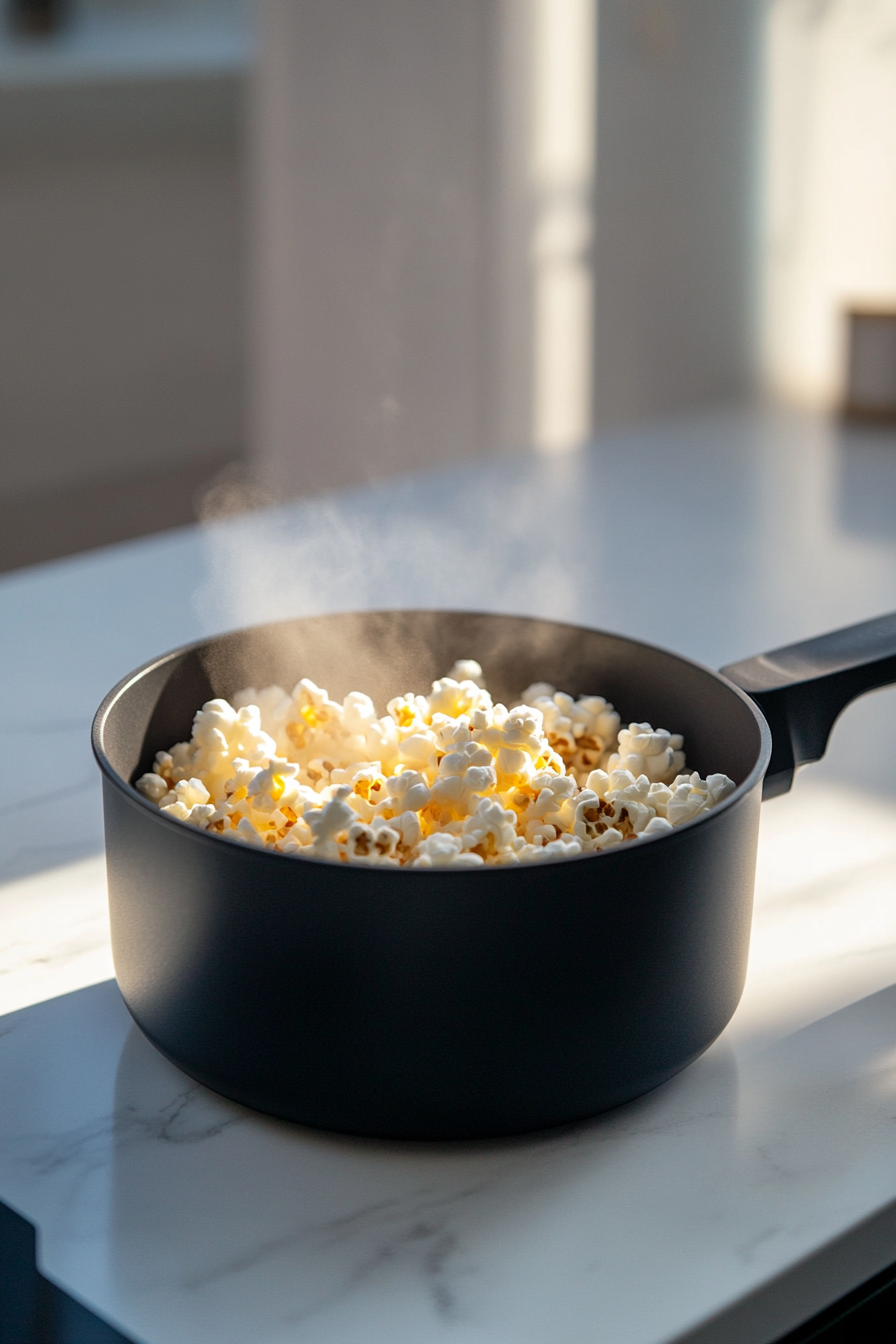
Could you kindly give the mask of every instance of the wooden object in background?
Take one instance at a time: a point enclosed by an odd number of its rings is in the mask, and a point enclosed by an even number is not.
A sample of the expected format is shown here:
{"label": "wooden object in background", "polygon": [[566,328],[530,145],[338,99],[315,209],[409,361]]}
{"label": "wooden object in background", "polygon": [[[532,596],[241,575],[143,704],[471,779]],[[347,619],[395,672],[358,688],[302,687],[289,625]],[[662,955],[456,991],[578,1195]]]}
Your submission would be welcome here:
{"label": "wooden object in background", "polygon": [[846,311],[847,333],[847,369],[843,411],[849,418],[896,421],[896,309],[850,309]]}

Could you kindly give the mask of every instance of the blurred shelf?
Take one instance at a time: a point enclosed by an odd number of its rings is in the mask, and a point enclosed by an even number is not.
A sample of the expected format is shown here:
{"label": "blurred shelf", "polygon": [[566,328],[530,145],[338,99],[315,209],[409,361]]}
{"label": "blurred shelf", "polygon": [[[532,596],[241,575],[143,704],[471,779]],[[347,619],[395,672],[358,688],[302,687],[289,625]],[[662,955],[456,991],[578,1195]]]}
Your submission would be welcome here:
{"label": "blurred shelf", "polygon": [[57,35],[45,38],[16,38],[6,33],[0,39],[0,88],[27,88],[139,78],[191,75],[241,73],[248,67],[253,51],[252,25],[246,15],[212,13],[201,16],[191,15],[137,16],[76,24]]}

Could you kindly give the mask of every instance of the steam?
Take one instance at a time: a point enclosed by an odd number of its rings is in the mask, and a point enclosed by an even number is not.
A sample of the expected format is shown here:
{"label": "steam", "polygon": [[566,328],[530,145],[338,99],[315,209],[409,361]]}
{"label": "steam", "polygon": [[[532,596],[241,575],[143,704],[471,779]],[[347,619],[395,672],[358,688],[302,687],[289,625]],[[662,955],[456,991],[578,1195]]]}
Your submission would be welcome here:
{"label": "steam", "polygon": [[203,524],[239,516],[275,504],[275,498],[245,463],[234,461],[226,464],[212,479],[195,500],[195,511],[197,519]]}
{"label": "steam", "polygon": [[[463,469],[382,483],[365,489],[261,508],[257,487],[231,476],[211,499],[202,525],[206,576],[195,593],[195,606],[203,628],[210,632],[292,617],[340,611],[411,607],[513,612],[566,620],[582,609],[581,584],[594,578],[581,573],[580,555],[567,555],[568,520],[552,509],[552,495],[560,489],[568,512],[568,496],[558,464],[539,469],[535,481],[529,471],[516,473],[514,459],[500,459],[475,470],[475,489]],[[256,510],[236,515],[238,505]]]}
{"label": "steam", "polygon": [[[660,527],[672,538],[679,523],[670,518],[662,471],[651,454],[648,480],[633,453],[634,481],[615,479],[607,460],[573,452],[559,457],[501,457],[205,522],[201,531],[204,561],[193,596],[201,624],[209,634],[303,617],[415,608],[432,614],[430,618],[301,622],[230,643],[219,668],[208,668],[215,694],[228,695],[248,685],[290,687],[307,675],[338,699],[351,690],[363,690],[381,707],[396,693],[424,692],[460,658],[476,658],[495,697],[510,705],[531,682],[546,680],[574,695],[601,695],[612,701],[624,719],[674,726],[685,735],[693,768],[744,777],[738,737],[710,724],[701,675],[678,669],[671,682],[651,658],[629,661],[610,654],[601,637],[583,635],[578,622],[605,629],[630,628],[628,617],[655,585],[655,557],[638,544],[639,527]],[[571,623],[565,627],[496,620],[448,620],[444,611],[513,614]],[[696,558],[704,565],[708,543],[703,529]],[[669,474],[681,466],[678,461],[664,465]]]}

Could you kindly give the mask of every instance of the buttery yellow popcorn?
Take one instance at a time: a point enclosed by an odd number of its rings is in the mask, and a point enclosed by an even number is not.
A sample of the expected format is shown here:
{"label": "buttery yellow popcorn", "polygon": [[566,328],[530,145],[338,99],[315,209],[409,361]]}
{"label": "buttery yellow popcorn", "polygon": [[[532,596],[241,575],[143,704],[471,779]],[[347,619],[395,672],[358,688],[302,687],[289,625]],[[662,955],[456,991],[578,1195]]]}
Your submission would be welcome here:
{"label": "buttery yellow popcorn", "polygon": [[461,660],[425,696],[412,692],[391,699],[382,718],[367,695],[353,691],[340,703],[307,678],[288,693],[277,685],[207,702],[195,715],[192,738],[156,755],[152,770],[137,780],[136,788],[166,815],[205,830],[286,855],[390,867],[480,867],[572,858],[660,835],[718,805],[736,786],[725,775],[686,774],[682,737],[641,722],[623,727],[614,706],[598,695],[575,698],[544,682],[529,686],[516,706],[493,704],[476,661]]}

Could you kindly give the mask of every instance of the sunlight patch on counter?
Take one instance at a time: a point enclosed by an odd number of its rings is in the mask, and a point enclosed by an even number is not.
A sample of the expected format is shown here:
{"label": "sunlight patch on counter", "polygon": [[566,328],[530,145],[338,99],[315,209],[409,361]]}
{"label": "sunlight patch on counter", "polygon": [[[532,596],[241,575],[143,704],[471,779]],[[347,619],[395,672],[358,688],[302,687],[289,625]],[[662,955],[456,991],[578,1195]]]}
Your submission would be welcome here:
{"label": "sunlight patch on counter", "polygon": [[743,999],[728,1032],[734,1041],[762,1043],[788,1033],[896,982],[896,801],[809,778],[798,780],[791,794],[764,805],[762,813],[750,961]]}
{"label": "sunlight patch on counter", "polygon": [[98,855],[0,886],[0,1015],[106,980],[114,975],[111,954],[104,855]]}

